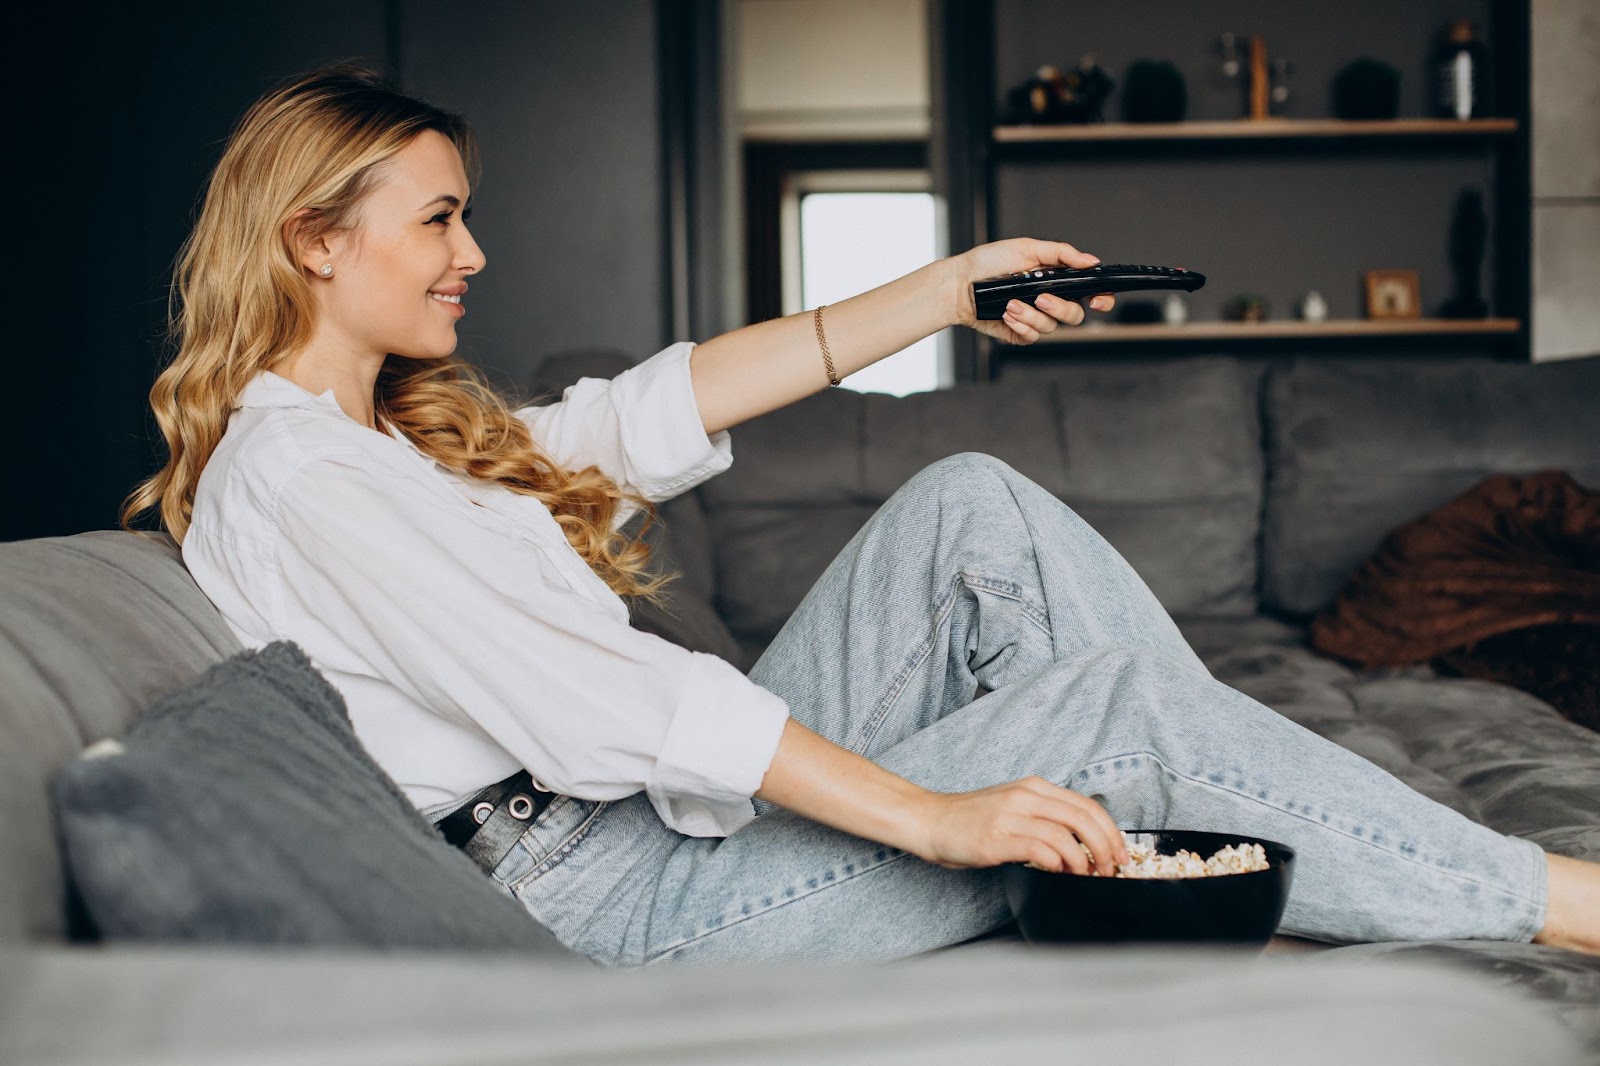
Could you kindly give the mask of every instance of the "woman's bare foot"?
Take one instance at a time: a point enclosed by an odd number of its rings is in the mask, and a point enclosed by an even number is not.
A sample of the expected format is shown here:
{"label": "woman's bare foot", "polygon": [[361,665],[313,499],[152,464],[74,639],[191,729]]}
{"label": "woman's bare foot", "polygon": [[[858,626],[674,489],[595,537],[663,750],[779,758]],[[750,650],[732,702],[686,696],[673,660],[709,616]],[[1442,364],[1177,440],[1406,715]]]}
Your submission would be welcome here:
{"label": "woman's bare foot", "polygon": [[1547,853],[1548,881],[1548,904],[1545,926],[1533,937],[1533,942],[1591,954],[1600,954],[1600,864]]}

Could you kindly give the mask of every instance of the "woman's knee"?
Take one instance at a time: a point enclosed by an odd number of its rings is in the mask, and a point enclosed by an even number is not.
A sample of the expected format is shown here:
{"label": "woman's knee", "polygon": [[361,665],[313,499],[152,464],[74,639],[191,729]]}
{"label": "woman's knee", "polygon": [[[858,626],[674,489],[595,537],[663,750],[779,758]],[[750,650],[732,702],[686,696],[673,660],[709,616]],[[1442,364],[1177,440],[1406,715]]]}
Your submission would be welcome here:
{"label": "woman's knee", "polygon": [[986,453],[974,451],[964,451],[944,457],[925,466],[907,482],[907,487],[918,494],[937,498],[941,503],[980,508],[991,514],[996,507],[1015,502],[1012,486],[1024,477],[1006,462]]}
{"label": "woman's knee", "polygon": [[1180,665],[1154,645],[1135,642],[1119,642],[1096,645],[1070,657],[1057,660],[1047,668],[1071,674],[1090,672],[1130,677],[1158,677],[1172,670],[1178,669]]}
{"label": "woman's knee", "polygon": [[1182,702],[1194,699],[1193,687],[1200,678],[1191,664],[1175,659],[1153,645],[1138,643],[1119,643],[1096,646],[1072,657],[1056,660],[1045,668],[1046,673],[1055,676],[1063,694],[1064,707],[1082,706],[1081,697],[1098,697],[1108,718],[1122,725],[1141,723],[1148,728],[1171,716]]}
{"label": "woman's knee", "polygon": [[919,471],[915,478],[935,481],[941,484],[961,485],[974,483],[986,478],[1005,478],[1018,475],[1012,466],[994,456],[980,451],[963,451],[943,457],[928,464]]}

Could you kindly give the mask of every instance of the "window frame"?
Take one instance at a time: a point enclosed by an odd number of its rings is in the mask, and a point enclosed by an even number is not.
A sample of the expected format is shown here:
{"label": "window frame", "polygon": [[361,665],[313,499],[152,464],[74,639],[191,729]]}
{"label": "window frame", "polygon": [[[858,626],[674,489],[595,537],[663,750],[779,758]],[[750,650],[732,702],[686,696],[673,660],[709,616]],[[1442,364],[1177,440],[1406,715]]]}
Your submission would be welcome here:
{"label": "window frame", "polygon": [[897,192],[933,195],[931,174],[925,170],[894,168],[795,170],[783,175],[779,201],[779,237],[782,314],[791,315],[808,309],[802,305],[801,204],[805,196],[814,193],[854,193]]}
{"label": "window frame", "polygon": [[[937,258],[949,255],[946,202],[935,190],[927,141],[898,139],[874,140],[854,139],[830,141],[747,140],[743,144],[746,320],[752,324],[800,312],[799,215],[801,197],[810,192],[856,192],[901,191],[932,195],[935,221],[934,245]],[[952,330],[942,330],[936,336],[936,389],[943,390],[955,384]]]}

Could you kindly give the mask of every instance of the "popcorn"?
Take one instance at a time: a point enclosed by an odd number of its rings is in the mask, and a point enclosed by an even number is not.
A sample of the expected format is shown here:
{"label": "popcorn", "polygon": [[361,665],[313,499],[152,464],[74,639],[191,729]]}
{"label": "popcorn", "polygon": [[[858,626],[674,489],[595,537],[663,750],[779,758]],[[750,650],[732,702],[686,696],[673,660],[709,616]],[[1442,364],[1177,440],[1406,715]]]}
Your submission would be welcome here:
{"label": "popcorn", "polygon": [[1130,858],[1130,862],[1118,865],[1115,876],[1121,878],[1181,878],[1222,875],[1258,871],[1270,868],[1261,844],[1225,845],[1208,859],[1185,849],[1179,849],[1176,855],[1160,855],[1152,845],[1133,842],[1123,833],[1124,839]]}

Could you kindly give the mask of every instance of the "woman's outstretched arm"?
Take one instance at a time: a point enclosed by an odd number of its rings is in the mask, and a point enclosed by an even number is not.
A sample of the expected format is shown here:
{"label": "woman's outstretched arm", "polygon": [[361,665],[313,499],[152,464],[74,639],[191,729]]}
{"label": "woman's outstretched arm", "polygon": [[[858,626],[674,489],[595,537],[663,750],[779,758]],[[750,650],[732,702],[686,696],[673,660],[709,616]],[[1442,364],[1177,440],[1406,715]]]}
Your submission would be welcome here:
{"label": "woman's outstretched arm", "polygon": [[[1027,862],[1051,871],[1110,872],[1128,857],[1120,832],[1106,810],[1092,799],[1036,776],[965,793],[937,793],[926,789],[825,738],[791,718],[786,721],[777,750],[755,796],[845,832],[889,845],[948,868],[986,867],[1006,862]],[[1080,842],[1091,850],[1093,859],[1086,855]]]}
{"label": "woman's outstretched arm", "polygon": [[[1062,324],[1079,325],[1086,315],[1083,305],[1049,296],[1040,297],[1035,308],[1015,301],[1003,321],[977,321],[970,286],[973,281],[1042,266],[1089,267],[1100,260],[1062,242],[1017,238],[982,245],[957,256],[937,261],[886,284],[826,307],[823,313],[824,330],[837,375],[842,378],[947,327],[964,324],[1007,344],[1030,344]],[[708,435],[788,404],[830,386],[810,311],[743,327],[695,346],[690,359],[696,402]],[[1108,295],[1096,297],[1091,307],[1107,311],[1115,301]]]}

